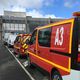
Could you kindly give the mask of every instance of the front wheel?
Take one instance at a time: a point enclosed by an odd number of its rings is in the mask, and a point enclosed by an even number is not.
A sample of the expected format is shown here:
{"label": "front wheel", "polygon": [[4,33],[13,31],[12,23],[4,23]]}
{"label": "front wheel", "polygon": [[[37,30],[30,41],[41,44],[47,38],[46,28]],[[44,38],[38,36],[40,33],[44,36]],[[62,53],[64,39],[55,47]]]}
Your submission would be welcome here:
{"label": "front wheel", "polygon": [[52,80],[62,80],[62,78],[59,72],[58,71],[54,71],[52,74]]}

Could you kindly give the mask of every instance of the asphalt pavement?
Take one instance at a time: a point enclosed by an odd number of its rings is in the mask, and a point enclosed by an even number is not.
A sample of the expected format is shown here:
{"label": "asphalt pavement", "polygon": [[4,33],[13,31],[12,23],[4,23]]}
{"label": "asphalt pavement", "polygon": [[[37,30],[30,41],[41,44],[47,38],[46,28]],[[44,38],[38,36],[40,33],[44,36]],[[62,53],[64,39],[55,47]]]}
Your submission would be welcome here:
{"label": "asphalt pavement", "polygon": [[[46,72],[37,67],[33,68],[28,67],[27,64],[28,60],[27,62],[27,58],[22,58],[16,57],[13,53],[13,49],[11,48],[9,48],[4,45],[3,44],[0,40],[0,80],[49,80],[49,75],[44,74],[46,73]],[[25,65],[26,63],[26,67]]]}
{"label": "asphalt pavement", "polygon": [[0,41],[0,80],[31,80],[29,76],[28,76],[17,62],[15,59],[6,48]]}

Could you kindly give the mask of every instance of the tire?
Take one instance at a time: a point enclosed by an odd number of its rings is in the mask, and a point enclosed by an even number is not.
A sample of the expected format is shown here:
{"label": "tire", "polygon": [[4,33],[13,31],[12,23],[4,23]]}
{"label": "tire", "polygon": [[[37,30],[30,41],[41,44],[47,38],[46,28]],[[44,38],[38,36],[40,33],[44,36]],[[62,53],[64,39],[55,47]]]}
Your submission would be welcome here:
{"label": "tire", "polygon": [[54,71],[52,74],[51,80],[62,80],[62,78],[59,72],[58,71]]}

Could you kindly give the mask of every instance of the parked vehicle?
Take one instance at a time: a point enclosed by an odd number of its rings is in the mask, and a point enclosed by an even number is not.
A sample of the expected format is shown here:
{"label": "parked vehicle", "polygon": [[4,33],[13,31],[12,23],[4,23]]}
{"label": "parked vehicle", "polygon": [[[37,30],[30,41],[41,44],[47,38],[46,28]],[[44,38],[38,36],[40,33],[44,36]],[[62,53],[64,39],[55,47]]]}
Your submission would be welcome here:
{"label": "parked vehicle", "polygon": [[20,44],[21,46],[20,41],[22,40],[20,40],[22,36],[22,34],[18,34],[14,42],[14,52],[17,56],[18,52],[19,54]]}
{"label": "parked vehicle", "polygon": [[3,42],[6,46],[7,45],[9,36],[11,33],[5,33],[3,37]]}
{"label": "parked vehicle", "polygon": [[19,53],[19,55],[23,57],[24,56],[28,57],[27,56],[27,53],[26,53],[28,46],[27,42],[29,41],[31,36],[29,35],[27,35],[23,40],[20,46]]}
{"label": "parked vehicle", "polygon": [[54,23],[44,26],[40,27],[35,29],[31,37],[28,47],[28,51],[27,51],[29,56],[28,59],[28,65],[31,66],[33,64],[35,64],[40,67],[49,72],[51,77],[50,76],[50,80],[80,80],[80,33],[79,35],[80,31],[80,12],[75,12],[77,13],[74,13],[75,18],[72,18],[62,21]]}
{"label": "parked vehicle", "polygon": [[27,38],[25,37],[29,35],[27,34],[19,34],[16,39],[14,43],[14,52],[16,55],[20,55],[20,51],[19,53],[21,46],[22,48],[23,42],[24,44],[24,39]]}
{"label": "parked vehicle", "polygon": [[9,47],[12,46],[13,47],[15,39],[16,39],[17,35],[15,34],[10,34],[8,38],[8,42],[7,43]]}

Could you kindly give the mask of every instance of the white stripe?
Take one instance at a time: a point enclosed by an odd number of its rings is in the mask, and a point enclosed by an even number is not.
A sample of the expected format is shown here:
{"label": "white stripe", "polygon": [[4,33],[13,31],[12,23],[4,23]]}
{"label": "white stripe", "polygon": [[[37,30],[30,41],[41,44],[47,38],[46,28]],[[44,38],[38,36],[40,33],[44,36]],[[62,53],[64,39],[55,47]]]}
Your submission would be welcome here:
{"label": "white stripe", "polygon": [[8,50],[16,60],[25,72],[31,79],[31,80],[35,80],[31,75],[25,68],[21,63],[14,55],[9,49],[7,46],[6,47]]}

